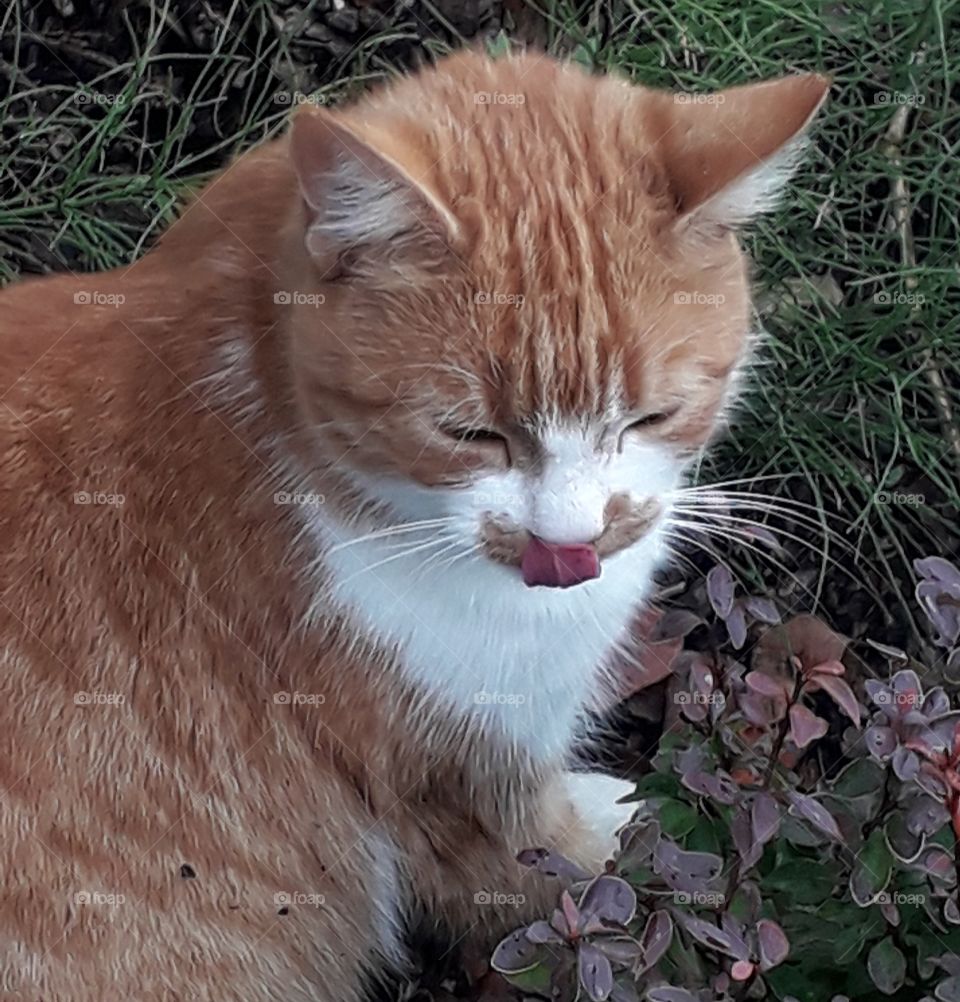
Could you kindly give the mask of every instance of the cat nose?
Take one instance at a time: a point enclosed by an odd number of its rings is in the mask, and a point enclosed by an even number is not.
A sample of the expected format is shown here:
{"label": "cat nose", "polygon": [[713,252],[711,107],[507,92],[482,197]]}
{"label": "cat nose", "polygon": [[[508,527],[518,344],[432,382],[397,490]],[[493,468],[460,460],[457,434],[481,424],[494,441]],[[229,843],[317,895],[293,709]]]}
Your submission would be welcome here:
{"label": "cat nose", "polygon": [[574,487],[567,485],[565,490],[543,490],[537,499],[527,528],[535,536],[553,546],[571,546],[592,544],[605,530],[605,498],[602,492],[592,484],[582,484]]}

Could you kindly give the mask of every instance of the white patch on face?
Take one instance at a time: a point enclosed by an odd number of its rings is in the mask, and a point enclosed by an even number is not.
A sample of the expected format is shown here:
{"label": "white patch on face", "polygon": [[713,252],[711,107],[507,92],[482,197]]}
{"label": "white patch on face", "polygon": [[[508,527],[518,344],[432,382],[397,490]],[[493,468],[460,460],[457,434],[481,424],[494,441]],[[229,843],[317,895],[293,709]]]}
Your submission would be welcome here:
{"label": "white patch on face", "polygon": [[359,481],[369,494],[392,505],[402,522],[443,518],[443,525],[355,542],[364,533],[345,529],[321,511],[314,526],[329,549],[323,560],[333,574],[335,599],[386,646],[398,649],[404,673],[435,700],[478,724],[483,730],[542,761],[562,759],[568,752],[581,711],[595,696],[605,655],[624,633],[648,590],[653,572],[665,555],[660,521],[642,540],[603,561],[600,577],[568,589],[525,587],[520,570],[491,561],[478,547],[482,523],[489,513],[505,517],[552,542],[588,541],[600,534],[605,505],[612,494],[628,493],[636,502],[654,496],[666,508],[682,467],[666,448],[643,442],[639,435],[628,435],[621,453],[614,444],[603,452],[580,431],[557,431],[545,437],[548,459],[541,470],[529,473],[513,469],[480,478],[468,489],[428,488],[406,480],[364,477]]}

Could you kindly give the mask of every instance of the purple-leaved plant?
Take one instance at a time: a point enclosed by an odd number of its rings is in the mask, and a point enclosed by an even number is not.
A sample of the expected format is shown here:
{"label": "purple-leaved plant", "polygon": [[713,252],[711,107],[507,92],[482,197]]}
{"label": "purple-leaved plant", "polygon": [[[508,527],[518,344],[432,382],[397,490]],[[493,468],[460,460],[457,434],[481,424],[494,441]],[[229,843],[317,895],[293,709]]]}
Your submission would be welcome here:
{"label": "purple-leaved plant", "polygon": [[[750,999],[814,1002],[830,1000],[960,1002],[960,708],[944,668],[956,658],[960,624],[960,571],[941,557],[917,561],[917,597],[945,657],[935,665],[909,664],[905,654],[875,641],[870,649],[897,664],[884,678],[871,678],[848,650],[847,641],[813,616],[796,616],[781,624],[775,606],[737,594],[729,568],[714,568],[706,585],[712,610],[724,624],[729,640],[718,644],[713,630],[706,649],[680,651],[673,663],[674,724],[662,737],[651,771],[640,780],[638,811],[619,834],[619,848],[606,873],[594,878],[548,850],[527,851],[519,859],[563,887],[555,914],[515,932],[499,946],[492,964],[531,999],[637,1002],[723,1002]],[[654,629],[657,637],[687,637],[708,620],[699,611],[669,610]]]}

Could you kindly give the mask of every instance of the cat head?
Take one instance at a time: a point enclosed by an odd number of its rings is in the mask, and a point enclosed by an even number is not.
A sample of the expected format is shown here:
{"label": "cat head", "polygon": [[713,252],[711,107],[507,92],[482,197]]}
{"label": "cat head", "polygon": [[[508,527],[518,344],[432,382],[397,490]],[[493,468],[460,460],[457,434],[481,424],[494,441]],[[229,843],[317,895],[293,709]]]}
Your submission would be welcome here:
{"label": "cat head", "polygon": [[319,462],[335,464],[356,491],[396,522],[433,519],[440,532],[529,584],[571,585],[599,575],[604,563],[652,534],[666,516],[679,475],[720,426],[747,352],[750,323],[747,267],[735,230],[772,204],[794,165],[800,139],[828,90],[825,78],[805,74],[705,95],[663,94],[533,55],[495,61],[463,53],[337,114],[309,108],[296,115],[289,143],[300,194],[289,273],[300,295],[291,305],[292,360],[299,408],[315,439]]}

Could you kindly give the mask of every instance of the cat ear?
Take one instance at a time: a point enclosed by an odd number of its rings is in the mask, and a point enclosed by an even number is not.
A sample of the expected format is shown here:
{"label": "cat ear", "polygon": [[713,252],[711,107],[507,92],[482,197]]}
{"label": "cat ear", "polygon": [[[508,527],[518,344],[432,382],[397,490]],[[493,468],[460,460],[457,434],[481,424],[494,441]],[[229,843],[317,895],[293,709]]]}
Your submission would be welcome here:
{"label": "cat ear", "polygon": [[457,224],[451,213],[384,149],[379,149],[325,110],[305,107],[294,119],[290,139],[291,158],[306,209],[307,227],[305,238],[307,249],[325,268],[344,258],[395,263],[414,256],[422,264],[443,253],[456,236]]}
{"label": "cat ear", "polygon": [[678,229],[704,237],[718,235],[750,221],[755,216],[774,207],[781,192],[798,163],[804,147],[804,132],[827,97],[830,79],[813,73],[723,90],[715,94],[674,94],[667,98],[673,104],[661,121],[664,131],[659,142],[679,211]]}

